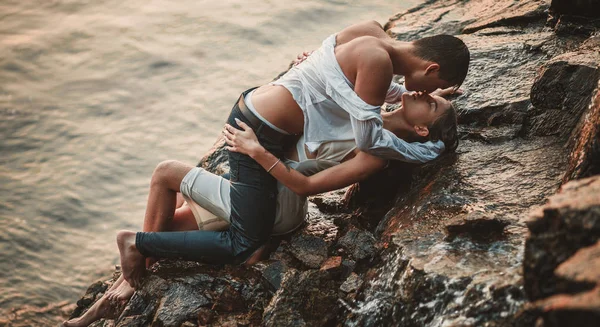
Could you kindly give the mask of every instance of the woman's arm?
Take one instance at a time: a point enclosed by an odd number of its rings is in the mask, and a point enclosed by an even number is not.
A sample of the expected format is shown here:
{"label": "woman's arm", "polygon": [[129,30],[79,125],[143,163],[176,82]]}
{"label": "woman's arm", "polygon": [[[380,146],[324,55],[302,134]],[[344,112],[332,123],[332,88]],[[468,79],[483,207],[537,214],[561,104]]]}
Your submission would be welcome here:
{"label": "woman's arm", "polygon": [[238,120],[237,124],[244,130],[239,130],[226,124],[224,132],[229,151],[239,152],[250,156],[256,161],[266,170],[270,170],[270,173],[279,181],[295,193],[302,196],[307,196],[325,192],[342,188],[364,179],[373,173],[385,167],[387,161],[360,151],[354,158],[353,158],[336,166],[329,168],[311,176],[306,176],[299,172],[281,163],[278,158],[274,156],[260,145],[252,129],[242,122]]}

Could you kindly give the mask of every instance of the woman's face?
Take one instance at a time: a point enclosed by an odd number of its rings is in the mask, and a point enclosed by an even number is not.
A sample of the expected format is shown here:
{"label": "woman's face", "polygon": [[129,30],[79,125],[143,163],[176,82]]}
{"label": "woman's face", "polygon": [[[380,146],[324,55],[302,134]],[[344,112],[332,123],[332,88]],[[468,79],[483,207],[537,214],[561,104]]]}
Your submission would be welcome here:
{"label": "woman's face", "polygon": [[402,108],[406,122],[412,126],[429,126],[443,114],[447,110],[451,107],[451,103],[447,100],[439,96],[433,96],[426,93],[416,92],[405,92],[402,96]]}

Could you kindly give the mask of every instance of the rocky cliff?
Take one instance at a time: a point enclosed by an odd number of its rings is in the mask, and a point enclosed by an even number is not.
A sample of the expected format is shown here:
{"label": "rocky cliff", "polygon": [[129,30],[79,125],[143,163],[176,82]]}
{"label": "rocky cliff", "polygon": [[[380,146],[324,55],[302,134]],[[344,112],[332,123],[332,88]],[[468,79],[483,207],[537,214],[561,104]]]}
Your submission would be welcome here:
{"label": "rocky cliff", "polygon": [[[600,95],[598,85],[600,71],[599,1],[433,0],[392,17],[386,25],[389,35],[405,40],[441,33],[458,35],[471,48],[472,60],[464,94],[454,101],[459,113],[461,143],[456,153],[419,167],[398,163],[362,184],[312,198],[306,225],[298,232],[275,242],[270,258],[250,268],[220,267],[184,262],[161,261],[154,265],[149,278],[115,320],[98,321],[94,326],[342,326],[563,326],[566,320],[590,327],[600,318],[599,254],[600,244]],[[228,169],[220,140],[199,164],[218,173]],[[76,317],[100,297],[113,279],[93,284],[71,315]]]}

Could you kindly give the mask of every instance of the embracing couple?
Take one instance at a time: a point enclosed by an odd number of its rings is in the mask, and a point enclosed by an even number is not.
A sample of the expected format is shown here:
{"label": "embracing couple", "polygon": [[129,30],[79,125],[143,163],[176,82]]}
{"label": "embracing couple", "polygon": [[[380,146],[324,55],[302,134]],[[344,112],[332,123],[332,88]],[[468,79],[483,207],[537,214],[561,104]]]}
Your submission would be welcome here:
{"label": "embracing couple", "polygon": [[[416,163],[428,162],[444,152],[454,151],[458,144],[456,114],[450,102],[441,97],[458,89],[466,77],[470,56],[465,44],[454,36],[440,35],[409,42],[395,40],[388,35],[379,23],[372,21],[351,26],[327,38],[318,49],[276,81],[245,91],[235,103],[223,131],[229,153],[229,179],[177,161],[167,161],[159,164],[153,173],[143,228],[143,232],[120,231],[117,235],[123,273],[103,297],[81,317],[65,322],[65,326],[85,326],[102,317],[109,317],[112,306],[111,301],[126,301],[140,285],[147,267],[160,258],[172,258],[222,264],[251,264],[271,235],[289,233],[302,224],[306,211],[306,196],[337,189],[353,184],[386,167],[388,160],[399,160]],[[383,103],[399,103],[401,108],[391,112],[381,112]],[[404,86],[392,81],[393,75],[404,75]],[[186,205],[180,206],[179,193],[185,198]]]}

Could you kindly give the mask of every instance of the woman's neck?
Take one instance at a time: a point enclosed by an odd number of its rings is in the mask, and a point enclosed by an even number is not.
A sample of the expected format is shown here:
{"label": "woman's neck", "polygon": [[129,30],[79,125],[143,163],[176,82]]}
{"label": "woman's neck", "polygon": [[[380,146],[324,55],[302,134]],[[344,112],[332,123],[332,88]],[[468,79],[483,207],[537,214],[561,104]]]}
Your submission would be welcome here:
{"label": "woman's neck", "polygon": [[383,112],[381,113],[383,121],[383,127],[393,133],[400,138],[406,141],[412,142],[418,140],[415,132],[413,126],[407,123],[401,113],[402,108],[396,110],[389,112]]}

